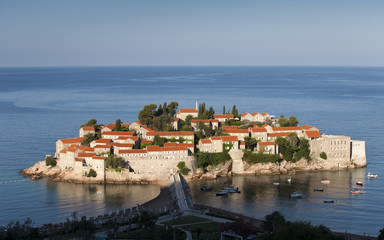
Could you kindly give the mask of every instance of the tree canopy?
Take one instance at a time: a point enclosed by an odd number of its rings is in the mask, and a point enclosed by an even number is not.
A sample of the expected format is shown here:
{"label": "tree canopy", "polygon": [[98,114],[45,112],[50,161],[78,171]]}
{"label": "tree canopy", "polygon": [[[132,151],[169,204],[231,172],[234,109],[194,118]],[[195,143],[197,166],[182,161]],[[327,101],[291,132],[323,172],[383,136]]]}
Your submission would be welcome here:
{"label": "tree canopy", "polygon": [[97,120],[95,119],[90,119],[88,122],[80,126],[82,127],[86,127],[91,126],[95,128],[96,129],[98,125]]}
{"label": "tree canopy", "polygon": [[291,161],[297,161],[303,158],[308,159],[306,160],[311,160],[310,154],[310,150],[309,141],[306,139],[302,138],[298,138],[298,136],[294,133],[290,133],[286,138],[278,137],[275,141],[276,143],[279,147],[279,151],[283,156],[284,160]]}
{"label": "tree canopy", "polygon": [[290,116],[288,119],[283,116],[285,115],[281,115],[279,119],[278,118],[278,122],[281,128],[282,127],[287,127],[294,126],[298,126],[299,121],[297,120],[295,116]]}
{"label": "tree canopy", "polygon": [[169,104],[166,103],[157,105],[155,104],[145,105],[143,109],[139,112],[138,118],[141,123],[151,128],[156,131],[167,131],[172,130],[172,126],[173,118],[176,112],[178,106],[177,102],[174,101]]}

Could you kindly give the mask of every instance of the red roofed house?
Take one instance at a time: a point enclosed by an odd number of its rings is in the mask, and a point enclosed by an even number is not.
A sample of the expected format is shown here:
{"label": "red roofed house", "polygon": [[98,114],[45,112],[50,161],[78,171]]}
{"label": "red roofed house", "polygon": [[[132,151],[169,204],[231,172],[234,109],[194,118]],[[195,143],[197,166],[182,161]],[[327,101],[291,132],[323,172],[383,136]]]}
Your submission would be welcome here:
{"label": "red roofed house", "polygon": [[182,147],[187,147],[190,152],[190,153],[194,153],[195,152],[194,149],[194,144],[192,143],[186,143],[170,142],[166,142],[165,144],[164,142],[164,147],[173,147],[177,146]]}
{"label": "red roofed house", "polygon": [[92,148],[96,146],[97,145],[104,145],[108,143],[110,143],[113,141],[110,139],[105,138],[102,138],[95,140],[90,143],[90,147],[92,147]]}
{"label": "red roofed house", "polygon": [[80,146],[82,141],[86,140],[85,139],[84,137],[75,137],[77,138],[65,139],[59,139],[56,143],[56,151],[55,155],[57,158],[58,153],[62,150],[63,150],[73,144]]}
{"label": "red roofed house", "polygon": [[257,151],[263,151],[264,154],[278,154],[278,145],[275,144],[275,142],[259,142],[257,145]]}
{"label": "red roofed house", "polygon": [[255,140],[260,140],[262,142],[266,142],[268,137],[267,129],[263,127],[254,127],[250,129],[251,131],[250,130],[251,134],[251,137],[257,139]]}
{"label": "red roofed house", "polygon": [[103,132],[102,134],[102,138],[107,139],[117,139],[121,136],[133,136],[134,134],[134,132],[117,131],[111,131],[109,132]]}
{"label": "red roofed house", "polygon": [[138,121],[135,122],[129,125],[129,129],[135,131],[136,131],[144,124],[142,124]]}
{"label": "red roofed house", "polygon": [[176,117],[184,121],[188,115],[190,115],[194,118],[197,118],[198,116],[198,110],[196,109],[180,109],[178,113],[176,113]]}
{"label": "red roofed house", "polygon": [[164,138],[177,140],[181,138],[185,139],[184,140],[184,143],[193,143],[194,141],[194,132],[190,131],[171,131],[167,132],[148,132],[146,136],[146,140],[150,140],[153,141],[154,137],[157,135]]}
{"label": "red roofed house", "polygon": [[103,125],[101,128],[101,133],[106,132],[114,131],[112,130],[115,129],[110,126]]}
{"label": "red roofed house", "polygon": [[222,143],[220,139],[220,144],[217,144],[217,142],[215,147],[213,143],[211,140],[212,139],[200,139],[198,145],[199,151],[204,152],[219,152],[217,148],[217,146],[221,146],[220,149],[220,153],[222,150]]}
{"label": "red roofed house", "polygon": [[245,149],[246,147],[245,141],[240,141],[240,145],[239,143],[240,149]]}
{"label": "red roofed house", "polygon": [[296,127],[272,127],[272,131],[275,133],[279,133],[288,132],[292,133],[292,132],[297,134],[299,138],[300,137],[304,136],[303,135],[303,129],[299,126]]}
{"label": "red roofed house", "polygon": [[212,127],[214,129],[219,127],[219,121],[216,119],[192,119],[191,121],[191,125],[195,130],[197,127],[199,122],[203,122],[205,126],[206,125]]}
{"label": "red roofed house", "polygon": [[320,131],[304,131],[304,136],[308,139],[313,139],[320,138],[322,137],[320,133],[318,132]]}
{"label": "red roofed house", "polygon": [[224,133],[226,133],[230,135],[231,136],[237,136],[239,140],[244,140],[245,137],[249,137],[250,136],[249,131],[248,129],[236,129],[228,128],[224,130]]}
{"label": "red roofed house", "polygon": [[90,133],[94,135],[95,133],[95,128],[91,126],[87,126],[89,127],[81,127],[79,131],[79,137],[83,137],[88,134],[90,134]]}
{"label": "red roofed house", "polygon": [[143,125],[141,125],[137,130],[136,128],[136,133],[143,139],[145,139],[148,132],[154,132],[154,130],[150,129],[150,128]]}
{"label": "red roofed house", "polygon": [[215,114],[214,117],[214,119],[216,119],[220,122],[224,122],[228,119],[234,119],[234,115],[232,114]]}
{"label": "red roofed house", "polygon": [[302,129],[305,131],[319,131],[319,129],[315,127],[307,125],[303,125],[305,126],[302,126]]}

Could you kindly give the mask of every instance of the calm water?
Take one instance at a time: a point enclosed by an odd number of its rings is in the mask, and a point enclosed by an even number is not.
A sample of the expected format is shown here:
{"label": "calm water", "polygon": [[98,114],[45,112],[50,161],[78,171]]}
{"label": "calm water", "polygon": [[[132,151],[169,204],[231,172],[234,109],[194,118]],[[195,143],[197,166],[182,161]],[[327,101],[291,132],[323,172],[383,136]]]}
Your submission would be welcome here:
{"label": "calm water", "polygon": [[[262,216],[276,209],[281,211],[290,219],[310,219],[315,223],[327,224],[335,230],[377,235],[379,229],[384,227],[384,222],[381,218],[384,214],[382,202],[384,195],[380,188],[383,184],[384,173],[383,154],[384,139],[383,134],[384,68],[268,67],[101,67],[97,68],[0,68],[0,126],[2,130],[0,181],[0,226],[12,220],[22,220],[29,216],[37,223],[66,219],[74,211],[87,215],[104,212],[145,201],[158,194],[158,188],[153,186],[99,186],[49,182],[45,180],[31,181],[17,172],[44,158],[45,153],[54,153],[56,139],[76,136],[79,125],[94,117],[101,123],[112,123],[119,117],[124,122],[136,121],[138,112],[145,104],[178,101],[183,108],[193,108],[197,100],[213,106],[220,113],[224,104],[229,110],[234,103],[240,112],[249,111],[267,112],[276,115],[296,115],[301,125],[312,124],[325,133],[347,135],[355,139],[366,141],[367,158],[369,163],[367,169],[332,173],[296,174],[292,185],[286,187],[283,183],[277,188],[271,183],[280,177],[238,177],[229,179],[243,189],[243,193],[226,199],[219,199],[196,191],[195,200],[200,201],[206,197],[211,204],[257,216]],[[371,181],[366,180],[366,195],[354,196],[348,194],[355,178],[365,176],[369,170],[380,175],[379,179]],[[322,195],[311,192],[325,174],[333,181]],[[306,196],[303,200],[292,200],[285,198],[291,190],[304,191]],[[334,205],[324,205],[321,200],[325,197],[337,199]],[[221,183],[229,180],[219,179],[217,183],[219,188]],[[196,182],[192,187],[197,187],[200,183]],[[285,176],[280,176],[284,183]]]}

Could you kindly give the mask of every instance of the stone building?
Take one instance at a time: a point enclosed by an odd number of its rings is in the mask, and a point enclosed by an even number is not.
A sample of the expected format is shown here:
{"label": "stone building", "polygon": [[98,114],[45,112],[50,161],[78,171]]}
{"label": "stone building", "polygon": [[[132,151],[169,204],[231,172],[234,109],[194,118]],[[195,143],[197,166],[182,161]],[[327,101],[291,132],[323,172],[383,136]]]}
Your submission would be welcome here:
{"label": "stone building", "polygon": [[227,120],[234,119],[234,115],[232,114],[215,114],[214,117],[214,119],[216,119],[221,123],[225,122]]}
{"label": "stone building", "polygon": [[168,132],[148,132],[146,136],[146,140],[154,141],[153,140],[156,135],[157,135],[161,137],[167,138],[168,140],[173,139],[178,140],[182,138],[184,139],[184,143],[194,143],[194,132],[190,131],[170,131]]}
{"label": "stone building", "polygon": [[199,122],[203,122],[204,124],[204,125],[212,127],[212,129],[218,128],[219,126],[219,121],[216,119],[192,119],[191,121],[191,125],[194,129],[195,131],[197,127]]}
{"label": "stone building", "polygon": [[193,116],[191,117],[193,118],[197,118],[198,116],[198,110],[196,109],[180,109],[178,113],[176,113],[176,117],[184,121],[185,121],[186,117],[189,115]]}
{"label": "stone building", "polygon": [[94,135],[95,133],[95,128],[91,126],[87,126],[89,127],[81,127],[79,131],[79,137],[83,137],[88,134],[90,134],[90,133]]}

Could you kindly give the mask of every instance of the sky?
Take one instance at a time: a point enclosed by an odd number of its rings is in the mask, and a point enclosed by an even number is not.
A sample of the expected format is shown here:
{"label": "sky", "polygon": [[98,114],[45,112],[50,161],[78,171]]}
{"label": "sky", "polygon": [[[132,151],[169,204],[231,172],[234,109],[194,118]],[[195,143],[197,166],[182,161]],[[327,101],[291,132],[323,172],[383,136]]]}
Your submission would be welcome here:
{"label": "sky", "polygon": [[115,0],[111,1],[89,0],[67,0],[63,1],[41,0],[0,0],[0,67],[35,66],[140,66],[157,65],[246,65],[269,66],[384,66],[384,0],[363,1],[359,0],[244,0],[240,1],[216,0]]}

